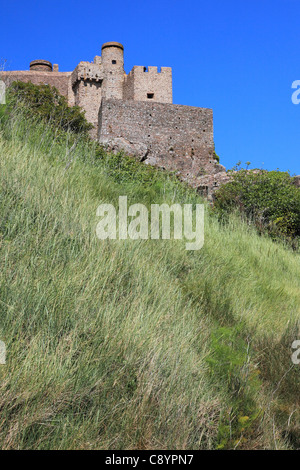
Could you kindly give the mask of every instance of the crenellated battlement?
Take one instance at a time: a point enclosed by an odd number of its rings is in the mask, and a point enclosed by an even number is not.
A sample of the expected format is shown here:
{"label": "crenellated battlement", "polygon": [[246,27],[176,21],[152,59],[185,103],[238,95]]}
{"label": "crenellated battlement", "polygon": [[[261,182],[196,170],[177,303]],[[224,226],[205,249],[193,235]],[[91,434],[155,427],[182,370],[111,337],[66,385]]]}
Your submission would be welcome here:
{"label": "crenellated battlement", "polygon": [[170,67],[166,67],[148,66],[134,66],[133,68],[128,75],[133,74],[137,74],[141,73],[142,74],[146,73],[153,74],[168,74],[172,75],[172,68]]}

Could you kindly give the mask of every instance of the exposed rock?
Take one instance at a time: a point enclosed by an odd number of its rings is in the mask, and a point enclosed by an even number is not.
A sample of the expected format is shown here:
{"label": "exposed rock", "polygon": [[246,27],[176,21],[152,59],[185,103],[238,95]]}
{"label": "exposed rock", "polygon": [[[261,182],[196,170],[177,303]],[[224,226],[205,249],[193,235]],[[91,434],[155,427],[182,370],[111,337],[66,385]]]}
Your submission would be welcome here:
{"label": "exposed rock", "polygon": [[294,178],[294,184],[298,187],[300,187],[300,175],[296,176]]}
{"label": "exposed rock", "polygon": [[122,137],[117,137],[110,139],[103,139],[101,143],[110,151],[116,154],[121,151],[124,151],[128,155],[136,157],[141,161],[145,161],[149,152],[147,145],[141,142],[136,142],[130,141]]}

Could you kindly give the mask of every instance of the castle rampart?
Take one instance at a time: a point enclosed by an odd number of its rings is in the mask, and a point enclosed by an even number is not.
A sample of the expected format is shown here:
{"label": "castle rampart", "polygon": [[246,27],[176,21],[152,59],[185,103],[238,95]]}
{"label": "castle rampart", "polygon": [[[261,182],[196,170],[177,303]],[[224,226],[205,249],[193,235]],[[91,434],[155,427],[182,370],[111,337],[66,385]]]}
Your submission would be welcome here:
{"label": "castle rampart", "polygon": [[214,153],[213,128],[213,114],[211,109],[151,102],[103,99],[99,115],[99,140],[113,150],[124,149],[127,153],[135,155],[147,163],[159,166],[169,170],[180,172],[184,179],[188,179],[193,176],[201,176],[207,172],[216,173],[220,167],[215,160]]}

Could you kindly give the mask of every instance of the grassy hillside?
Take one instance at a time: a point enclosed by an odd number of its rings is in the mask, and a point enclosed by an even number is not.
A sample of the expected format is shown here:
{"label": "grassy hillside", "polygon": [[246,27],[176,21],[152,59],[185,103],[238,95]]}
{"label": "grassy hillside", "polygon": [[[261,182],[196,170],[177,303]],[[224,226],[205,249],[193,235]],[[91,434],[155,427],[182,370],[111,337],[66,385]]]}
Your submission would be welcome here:
{"label": "grassy hillside", "polygon": [[95,234],[97,206],[105,201],[117,204],[119,195],[128,195],[129,203],[202,202],[199,196],[179,183],[172,177],[125,158],[96,154],[92,143],[76,141],[67,132],[55,137],[54,131],[38,123],[32,124],[19,117],[1,121],[0,143],[0,337],[7,345],[7,364],[0,367],[0,448],[7,449],[138,449],[300,448],[299,405],[299,367],[291,363],[291,344],[298,337],[300,312],[300,255],[255,233],[254,229],[232,216],[227,225],[221,226],[207,206],[206,211],[204,248],[200,251],[187,252],[183,241],[99,241]]}

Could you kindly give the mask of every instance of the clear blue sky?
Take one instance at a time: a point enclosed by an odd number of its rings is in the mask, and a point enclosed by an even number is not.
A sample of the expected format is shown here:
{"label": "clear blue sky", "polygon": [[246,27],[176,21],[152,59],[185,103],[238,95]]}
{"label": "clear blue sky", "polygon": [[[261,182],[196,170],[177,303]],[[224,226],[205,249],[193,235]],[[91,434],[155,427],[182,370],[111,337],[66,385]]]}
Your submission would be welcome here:
{"label": "clear blue sky", "polygon": [[230,169],[238,161],[250,161],[253,167],[287,170],[300,175],[300,105],[291,104],[292,82],[300,79],[300,0],[150,0],[115,0],[111,1],[83,0],[0,0],[0,57],[8,60],[7,70],[27,69],[31,60],[43,58],[59,64],[61,71],[73,70],[80,60],[92,60],[95,55],[101,55],[101,43],[109,41],[119,41],[125,46],[125,69],[127,73],[135,65],[147,65],[169,66],[173,67],[173,103],[213,108],[216,150],[225,166]]}

